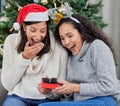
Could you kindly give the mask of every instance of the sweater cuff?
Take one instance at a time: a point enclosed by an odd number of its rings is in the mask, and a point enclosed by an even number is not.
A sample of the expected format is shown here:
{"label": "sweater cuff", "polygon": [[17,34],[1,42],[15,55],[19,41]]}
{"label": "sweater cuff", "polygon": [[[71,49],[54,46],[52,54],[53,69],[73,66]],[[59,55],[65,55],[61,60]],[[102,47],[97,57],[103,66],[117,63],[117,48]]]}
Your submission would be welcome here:
{"label": "sweater cuff", "polygon": [[18,63],[22,65],[23,66],[28,66],[30,63],[31,59],[24,59],[22,55],[22,51],[18,56]]}
{"label": "sweater cuff", "polygon": [[81,83],[80,86],[80,95],[85,95],[83,96],[88,95],[92,95],[92,96],[96,95],[96,91],[93,85],[88,83],[83,83],[85,84]]}

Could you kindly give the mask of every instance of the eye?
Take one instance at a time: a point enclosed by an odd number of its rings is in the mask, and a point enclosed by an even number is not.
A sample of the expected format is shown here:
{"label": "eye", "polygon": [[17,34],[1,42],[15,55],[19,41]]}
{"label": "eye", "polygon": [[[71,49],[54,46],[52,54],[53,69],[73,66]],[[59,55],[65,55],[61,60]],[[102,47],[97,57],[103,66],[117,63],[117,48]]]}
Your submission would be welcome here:
{"label": "eye", "polygon": [[41,33],[46,33],[47,29],[48,28],[45,28],[41,30]]}
{"label": "eye", "polygon": [[59,38],[62,40],[64,40],[64,38],[62,37]]}
{"label": "eye", "polygon": [[46,33],[46,30],[42,30],[41,33]]}
{"label": "eye", "polygon": [[35,32],[36,30],[36,29],[32,27],[33,28],[30,28],[31,33],[32,32]]}
{"label": "eye", "polygon": [[68,36],[69,38],[73,38],[71,37],[74,35],[70,34]]}

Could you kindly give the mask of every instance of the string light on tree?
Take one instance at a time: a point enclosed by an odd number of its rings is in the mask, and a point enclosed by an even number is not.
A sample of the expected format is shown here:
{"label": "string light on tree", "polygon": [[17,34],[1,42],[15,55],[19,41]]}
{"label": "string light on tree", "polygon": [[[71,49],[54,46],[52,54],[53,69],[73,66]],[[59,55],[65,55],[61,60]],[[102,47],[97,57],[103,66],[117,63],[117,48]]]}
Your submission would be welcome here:
{"label": "string light on tree", "polygon": [[32,0],[36,3],[39,3],[39,1],[37,0]]}
{"label": "string light on tree", "polygon": [[[50,8],[60,7],[59,8],[57,12],[62,13],[64,14],[64,10],[63,6],[66,1],[70,4],[69,5],[73,8],[73,13],[78,13],[88,18],[94,22],[98,27],[103,28],[108,24],[105,24],[102,20],[102,16],[99,16],[98,12],[99,14],[101,10],[100,8],[102,7],[102,0],[5,0],[6,4],[3,8],[4,13],[5,11],[4,17],[5,17],[3,20],[2,16],[3,18],[3,12],[0,13],[0,33],[5,36],[0,38],[1,40],[2,38],[4,43],[4,39],[3,38],[11,33],[15,32],[10,30],[13,25],[13,24],[15,21],[18,13],[22,7],[28,4],[33,3],[37,3],[43,5],[49,9]],[[52,29],[50,30],[54,29],[55,25],[51,22],[50,28]],[[95,2],[93,3],[89,1],[91,1],[98,1],[100,2]],[[57,14],[57,16],[62,17],[60,14]]]}
{"label": "string light on tree", "polygon": [[16,1],[16,4],[18,8],[18,12],[21,10],[22,6],[20,6]]}
{"label": "string light on tree", "polygon": [[41,2],[43,5],[47,5],[48,4],[48,0],[41,0]]}
{"label": "string light on tree", "polygon": [[0,21],[8,22],[7,21],[9,20],[8,17],[4,16],[2,17],[0,17]]}

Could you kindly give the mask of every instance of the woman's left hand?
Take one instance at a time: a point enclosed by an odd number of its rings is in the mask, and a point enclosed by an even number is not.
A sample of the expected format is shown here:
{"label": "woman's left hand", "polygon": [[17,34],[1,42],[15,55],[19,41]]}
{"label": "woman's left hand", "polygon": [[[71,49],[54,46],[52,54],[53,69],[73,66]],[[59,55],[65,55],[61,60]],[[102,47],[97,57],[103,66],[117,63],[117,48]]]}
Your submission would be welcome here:
{"label": "woman's left hand", "polygon": [[51,89],[47,89],[42,87],[41,84],[38,84],[38,89],[41,94],[47,94],[51,92],[52,90]]}
{"label": "woman's left hand", "polygon": [[60,86],[53,90],[53,92],[55,92],[57,94],[70,94],[76,92],[80,92],[80,84],[72,83],[65,81],[61,83],[64,83],[62,84],[64,85]]}

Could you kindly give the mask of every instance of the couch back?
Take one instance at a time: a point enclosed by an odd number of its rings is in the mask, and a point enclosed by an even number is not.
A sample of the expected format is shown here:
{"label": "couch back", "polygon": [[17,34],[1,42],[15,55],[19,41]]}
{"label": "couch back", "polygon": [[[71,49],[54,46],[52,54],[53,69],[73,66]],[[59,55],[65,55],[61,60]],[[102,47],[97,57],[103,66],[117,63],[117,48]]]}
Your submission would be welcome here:
{"label": "couch back", "polygon": [[2,70],[0,68],[0,106],[2,106],[2,104],[7,94],[7,92],[3,86],[2,87],[1,80],[1,72]]}

